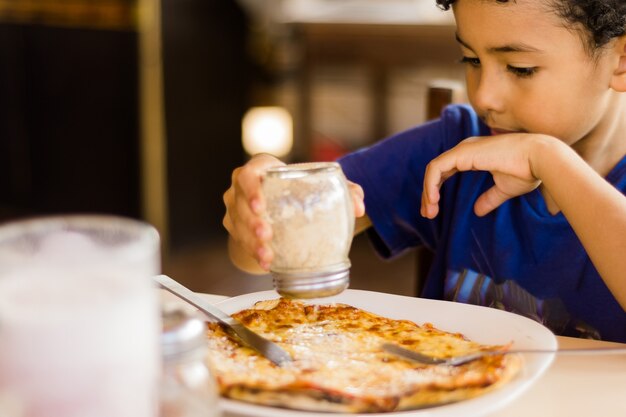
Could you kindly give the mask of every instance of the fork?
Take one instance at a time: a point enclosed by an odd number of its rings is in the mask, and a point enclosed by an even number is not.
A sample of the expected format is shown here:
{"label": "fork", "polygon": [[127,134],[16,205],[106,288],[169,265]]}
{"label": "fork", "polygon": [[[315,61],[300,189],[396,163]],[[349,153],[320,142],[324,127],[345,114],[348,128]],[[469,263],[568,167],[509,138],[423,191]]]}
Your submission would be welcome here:
{"label": "fork", "polygon": [[486,356],[495,355],[500,355],[516,353],[539,354],[559,354],[582,355],[613,354],[613,355],[626,354],[626,348],[622,347],[612,348],[581,348],[561,349],[557,350],[553,349],[515,349],[503,350],[481,351],[463,355],[446,358],[438,358],[411,350],[392,343],[382,343],[381,348],[386,352],[420,363],[430,365],[457,366],[471,362]]}

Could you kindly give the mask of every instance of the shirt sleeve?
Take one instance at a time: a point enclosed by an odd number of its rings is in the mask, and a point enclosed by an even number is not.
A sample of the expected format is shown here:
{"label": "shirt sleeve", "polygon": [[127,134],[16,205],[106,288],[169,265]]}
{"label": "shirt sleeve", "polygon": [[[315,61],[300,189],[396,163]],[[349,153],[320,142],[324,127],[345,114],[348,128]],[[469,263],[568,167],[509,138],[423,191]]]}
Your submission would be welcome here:
{"label": "shirt sleeve", "polygon": [[393,257],[415,246],[424,245],[434,250],[437,244],[443,215],[431,220],[420,216],[420,209],[425,167],[433,158],[457,144],[462,139],[479,133],[479,121],[474,112],[467,106],[450,106],[444,110],[441,118],[416,127],[383,140],[367,148],[357,151],[342,158],[338,161],[341,165],[347,178],[364,188],[366,213],[372,221],[373,227],[368,232],[371,241],[380,255],[386,258]]}

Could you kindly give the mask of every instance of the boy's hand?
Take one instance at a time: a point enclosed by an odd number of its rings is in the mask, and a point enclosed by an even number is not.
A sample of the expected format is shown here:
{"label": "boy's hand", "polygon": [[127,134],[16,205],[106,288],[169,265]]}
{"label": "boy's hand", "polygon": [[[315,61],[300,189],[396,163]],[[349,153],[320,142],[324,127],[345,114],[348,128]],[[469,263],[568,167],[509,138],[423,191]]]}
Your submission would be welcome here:
{"label": "boy's hand", "polygon": [[222,223],[238,246],[250,256],[254,258],[264,270],[268,270],[273,257],[269,244],[271,237],[271,227],[262,217],[265,210],[265,202],[261,190],[261,178],[266,169],[274,166],[285,165],[282,161],[268,154],[261,154],[255,156],[243,166],[234,170],[232,174],[231,186],[224,194],[223,198],[226,208],[226,212]]}
{"label": "boy's hand", "polygon": [[[261,179],[264,172],[270,167],[284,165],[282,161],[268,154],[261,154],[255,156],[243,166],[233,171],[231,185],[223,197],[226,208],[223,224],[237,247],[231,247],[231,257],[237,265],[247,270],[245,261],[236,262],[235,256],[240,259],[242,254],[233,254],[232,251],[244,251],[247,256],[255,259],[263,270],[268,271],[273,257],[273,253],[269,245],[272,235],[271,225],[262,218],[265,211],[265,201],[261,191]],[[365,213],[363,190],[359,185],[348,181],[349,190],[352,197],[356,217],[362,217]]]}
{"label": "boy's hand", "polygon": [[513,133],[494,136],[469,138],[431,161],[426,168],[422,198],[421,211],[422,216],[433,219],[439,211],[440,188],[445,181],[457,172],[473,170],[490,171],[496,184],[480,196],[475,202],[474,211],[479,216],[483,216],[496,208],[509,199],[530,192],[539,186],[541,182],[535,175],[533,171],[532,151],[534,142],[544,140],[557,140],[541,135],[522,133]]}
{"label": "boy's hand", "polygon": [[361,186],[357,184],[350,181],[347,181],[349,191],[351,195],[355,213],[355,217],[359,218],[365,215],[364,192]]}

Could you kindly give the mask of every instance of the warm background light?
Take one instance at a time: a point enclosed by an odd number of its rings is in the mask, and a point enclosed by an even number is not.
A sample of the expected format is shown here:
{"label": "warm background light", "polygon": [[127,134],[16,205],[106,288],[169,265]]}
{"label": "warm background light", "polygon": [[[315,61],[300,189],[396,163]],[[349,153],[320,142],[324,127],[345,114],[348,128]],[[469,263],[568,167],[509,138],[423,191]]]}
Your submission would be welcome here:
{"label": "warm background light", "polygon": [[243,146],[246,152],[250,155],[261,153],[268,153],[278,157],[283,157],[289,154],[293,145],[293,124],[291,116],[287,110],[280,107],[256,107],[251,109],[245,114],[242,124]]}

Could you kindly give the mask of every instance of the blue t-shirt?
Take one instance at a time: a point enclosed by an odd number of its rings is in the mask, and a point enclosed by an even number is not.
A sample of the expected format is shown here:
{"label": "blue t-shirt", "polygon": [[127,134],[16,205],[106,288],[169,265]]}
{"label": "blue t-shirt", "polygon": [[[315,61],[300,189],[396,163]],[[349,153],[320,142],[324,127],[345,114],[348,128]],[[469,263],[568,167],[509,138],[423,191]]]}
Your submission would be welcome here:
{"label": "blue t-shirt", "polygon": [[[348,179],[361,185],[364,189],[366,210],[373,224],[368,233],[378,252],[384,257],[391,257],[423,244],[434,252],[434,262],[424,285],[422,297],[451,300],[500,308],[530,317],[544,324],[557,334],[626,342],[626,314],[603,282],[578,238],[562,213],[551,215],[539,190],[510,200],[484,217],[477,217],[473,211],[474,201],[494,183],[490,172],[473,171],[458,173],[446,181],[441,190],[440,213],[431,221],[419,215],[425,167],[430,160],[468,137],[490,135],[489,130],[469,106],[449,106],[442,114],[441,118],[396,135],[339,159]],[[626,189],[626,156],[615,166],[606,179],[624,193]]]}

